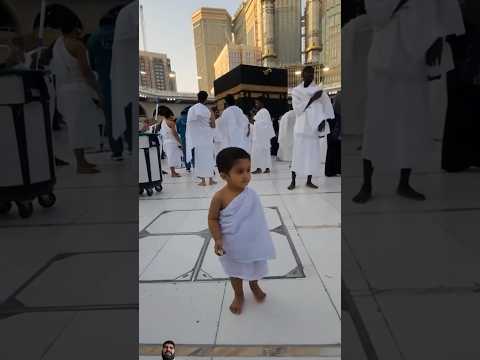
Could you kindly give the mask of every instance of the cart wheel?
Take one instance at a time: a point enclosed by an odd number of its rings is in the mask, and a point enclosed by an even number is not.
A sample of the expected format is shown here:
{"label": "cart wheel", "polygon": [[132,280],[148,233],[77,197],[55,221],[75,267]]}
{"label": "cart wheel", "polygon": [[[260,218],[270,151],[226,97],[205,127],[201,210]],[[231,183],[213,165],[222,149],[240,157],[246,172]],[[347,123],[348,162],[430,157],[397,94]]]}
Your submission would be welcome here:
{"label": "cart wheel", "polygon": [[33,211],[33,206],[32,202],[24,202],[22,203],[17,203],[19,214],[22,218],[28,218],[32,215]]}
{"label": "cart wheel", "polygon": [[153,194],[153,189],[150,188],[145,191],[147,191],[147,195],[150,196],[154,195]]}
{"label": "cart wheel", "polygon": [[161,192],[163,189],[162,185],[157,185],[159,186],[155,186],[155,190],[158,192]]}
{"label": "cart wheel", "polygon": [[56,200],[56,196],[52,193],[50,193],[46,195],[42,195],[38,197],[38,201],[41,206],[47,208],[51,207],[55,204]]}
{"label": "cart wheel", "polygon": [[6,214],[10,211],[12,206],[11,202],[7,201],[8,202],[0,203],[0,214]]}

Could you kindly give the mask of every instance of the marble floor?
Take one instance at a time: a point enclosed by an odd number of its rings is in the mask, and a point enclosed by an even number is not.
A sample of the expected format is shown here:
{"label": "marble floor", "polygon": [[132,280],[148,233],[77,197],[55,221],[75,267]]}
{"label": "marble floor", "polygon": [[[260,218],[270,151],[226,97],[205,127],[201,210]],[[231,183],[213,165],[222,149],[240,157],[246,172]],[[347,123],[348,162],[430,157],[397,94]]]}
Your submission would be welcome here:
{"label": "marble floor", "polygon": [[95,175],[77,175],[64,131],[55,134],[55,147],[57,156],[70,162],[70,166],[57,168],[57,184],[54,192],[57,198],[55,206],[49,209],[43,209],[34,201],[35,212],[30,219],[20,219],[15,205],[8,215],[0,215],[0,339],[0,359],[41,359],[50,360],[119,359],[125,356],[138,357],[138,290],[137,286],[138,252],[138,206],[137,163],[136,158],[127,154],[124,162],[112,162],[108,153],[87,154],[90,161],[97,163],[102,172]]}
{"label": "marble floor", "polygon": [[[435,142],[431,161],[427,167],[412,175],[411,184],[428,197],[425,202],[413,202],[398,197],[394,194],[398,173],[392,176],[379,174],[374,177],[374,199],[365,205],[354,204],[351,200],[360,187],[361,177],[360,138],[352,137],[344,140],[342,146],[344,173],[342,177],[342,277],[351,293],[358,311],[379,359],[420,359],[477,359],[480,355],[476,340],[478,332],[480,294],[479,290],[480,274],[478,223],[480,216],[480,194],[477,189],[480,182],[480,171],[474,169],[463,173],[446,173],[440,170],[440,142]],[[342,315],[342,333],[343,355],[345,359],[367,359],[362,349],[358,332],[353,325],[351,313],[345,311]],[[471,332],[465,329],[478,329]]]}
{"label": "marble floor", "polygon": [[[215,186],[202,188],[196,185],[191,175],[182,170],[182,178],[165,177],[161,194],[139,196],[139,230],[140,352],[141,358],[160,358],[159,346],[165,339],[174,339],[179,345],[177,350],[181,356],[201,356],[219,359],[235,357],[258,359],[274,356],[286,358],[340,359],[340,327],[341,301],[340,297],[341,179],[321,177],[313,180],[320,186],[318,190],[307,189],[303,184],[304,179],[299,179],[297,189],[292,192],[287,189],[290,177],[288,163],[275,161],[272,174],[253,175],[250,186],[259,193],[277,252],[277,258],[269,263],[270,274],[261,284],[268,294],[266,302],[258,305],[247,291],[243,315],[232,315],[228,308],[233,297],[233,292],[213,251],[207,223],[207,212],[212,194],[222,186],[222,180]],[[274,355],[269,353],[271,347]]]}

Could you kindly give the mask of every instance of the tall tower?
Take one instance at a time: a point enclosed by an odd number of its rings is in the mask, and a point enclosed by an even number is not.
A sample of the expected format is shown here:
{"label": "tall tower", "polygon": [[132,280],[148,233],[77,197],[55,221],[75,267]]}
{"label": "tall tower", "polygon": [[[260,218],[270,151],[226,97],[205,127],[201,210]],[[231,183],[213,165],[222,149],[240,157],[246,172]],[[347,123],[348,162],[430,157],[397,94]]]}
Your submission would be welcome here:
{"label": "tall tower", "polygon": [[201,8],[192,15],[192,21],[194,36],[194,43],[196,55],[198,82],[199,90],[204,90],[211,94],[215,77],[214,64],[218,56],[226,44],[230,42],[232,37],[232,21],[230,16],[225,9],[209,8]]}
{"label": "tall tower", "polygon": [[306,63],[317,63],[321,62],[322,42],[321,22],[322,18],[322,4],[321,0],[307,0],[305,14],[305,24],[306,30],[305,39],[306,43],[305,47],[306,57]]}
{"label": "tall tower", "polygon": [[301,4],[301,0],[275,0],[275,49],[278,63],[281,65],[301,63],[302,40],[301,27],[301,19],[302,15]]}
{"label": "tall tower", "polygon": [[275,66],[277,63],[277,56],[275,50],[275,0],[262,0],[261,3],[262,7],[263,41],[263,50],[262,57],[264,66]]}

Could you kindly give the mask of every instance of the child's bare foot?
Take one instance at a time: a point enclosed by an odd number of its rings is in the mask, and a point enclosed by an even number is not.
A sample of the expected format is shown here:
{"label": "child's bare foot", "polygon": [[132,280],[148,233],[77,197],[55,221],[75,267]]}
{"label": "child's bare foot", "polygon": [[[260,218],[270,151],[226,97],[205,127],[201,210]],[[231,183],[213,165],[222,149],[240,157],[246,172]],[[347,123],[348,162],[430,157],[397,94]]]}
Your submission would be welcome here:
{"label": "child's bare foot", "polygon": [[264,301],[266,297],[266,293],[260,288],[257,281],[252,281],[254,282],[250,282],[250,287],[255,298],[258,302],[262,302]]}
{"label": "child's bare foot", "polygon": [[242,311],[244,301],[244,297],[239,297],[235,296],[233,301],[231,305],[230,304],[230,309],[233,314],[240,315]]}
{"label": "child's bare foot", "polygon": [[181,175],[180,174],[175,172],[174,174],[173,172],[171,176],[174,177],[181,177]]}

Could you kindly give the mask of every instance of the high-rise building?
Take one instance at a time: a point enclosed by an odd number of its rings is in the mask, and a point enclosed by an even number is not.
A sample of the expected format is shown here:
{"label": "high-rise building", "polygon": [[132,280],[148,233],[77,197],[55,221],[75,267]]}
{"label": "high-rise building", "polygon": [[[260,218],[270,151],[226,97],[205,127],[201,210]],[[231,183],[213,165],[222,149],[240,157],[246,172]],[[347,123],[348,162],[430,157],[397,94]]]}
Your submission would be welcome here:
{"label": "high-rise building", "polygon": [[172,71],[171,62],[166,54],[156,53],[143,51],[139,51],[139,86],[159,90],[177,91],[176,80],[174,72]]}
{"label": "high-rise building", "polygon": [[325,77],[324,82],[326,88],[340,88],[341,84],[341,0],[325,0],[322,12],[322,27],[323,49],[321,59],[322,64],[329,68],[329,71],[324,73]]}
{"label": "high-rise building", "polygon": [[277,59],[279,64],[288,64],[301,63],[301,0],[275,0],[275,48]]}
{"label": "high-rise building", "polygon": [[262,62],[262,53],[260,49],[256,47],[245,45],[238,45],[232,43],[225,45],[214,64],[215,74],[215,79],[216,79],[225,74],[236,67],[241,64],[261,66]]}
{"label": "high-rise building", "polygon": [[234,16],[232,24],[236,44],[244,44],[262,49],[263,64],[266,66],[277,66],[281,64],[301,63],[301,0],[246,0],[241,5]]}
{"label": "high-rise building", "polygon": [[207,8],[201,8],[192,15],[192,21],[194,36],[194,43],[196,54],[198,84],[199,90],[204,90],[211,94],[215,77],[214,64],[218,56],[226,44],[230,42],[232,38],[232,21],[230,16],[225,9]]}
{"label": "high-rise building", "polygon": [[[245,17],[246,9],[245,2],[244,0],[234,15],[232,19],[232,25],[233,39],[236,44],[243,44],[247,45],[247,37]],[[249,45],[252,46],[251,42]]]}
{"label": "high-rise building", "polygon": [[306,63],[317,63],[321,62],[322,42],[322,0],[307,0],[305,10],[305,51],[306,55],[305,60]]}

